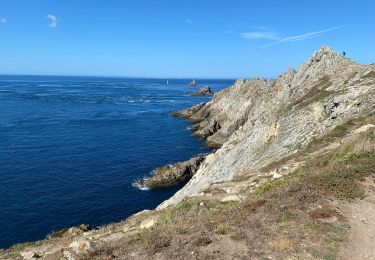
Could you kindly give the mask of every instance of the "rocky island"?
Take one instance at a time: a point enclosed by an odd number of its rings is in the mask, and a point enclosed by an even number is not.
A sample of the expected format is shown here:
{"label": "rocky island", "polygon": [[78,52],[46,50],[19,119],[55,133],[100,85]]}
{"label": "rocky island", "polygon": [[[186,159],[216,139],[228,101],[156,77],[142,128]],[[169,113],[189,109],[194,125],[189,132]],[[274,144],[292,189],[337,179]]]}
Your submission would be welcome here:
{"label": "rocky island", "polygon": [[193,96],[212,96],[214,94],[210,87],[209,86],[205,86],[199,89],[199,90],[195,92],[192,92],[188,95]]}
{"label": "rocky island", "polygon": [[364,259],[368,256],[375,256],[375,239],[371,234],[375,234],[375,65],[361,65],[327,47],[323,47],[296,70],[292,69],[272,80],[257,78],[236,81],[234,85],[215,94],[212,100],[172,114],[191,120],[194,134],[204,139],[208,146],[215,148],[211,154],[174,165],[159,168],[154,178],[144,185],[154,187],[153,181],[157,179],[157,186],[164,187],[190,180],[181,190],[154,210],[143,211],[121,222],[95,229],[81,228],[72,228],[51,236],[45,240],[27,244],[17,245],[0,253],[0,259],[259,259]]}

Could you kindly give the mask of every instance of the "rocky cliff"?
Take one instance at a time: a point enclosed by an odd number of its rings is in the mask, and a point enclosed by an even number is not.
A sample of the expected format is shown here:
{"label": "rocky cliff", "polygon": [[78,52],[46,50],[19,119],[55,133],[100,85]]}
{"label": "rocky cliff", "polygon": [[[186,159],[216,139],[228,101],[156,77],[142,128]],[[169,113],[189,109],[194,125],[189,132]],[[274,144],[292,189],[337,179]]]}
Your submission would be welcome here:
{"label": "rocky cliff", "polygon": [[214,95],[211,101],[174,114],[196,122],[192,128],[196,135],[205,138],[208,145],[219,149],[208,156],[197,172],[187,185],[170,199],[159,206],[161,208],[177,203],[184,198],[196,195],[213,183],[232,180],[238,174],[257,172],[261,168],[272,162],[280,160],[306,148],[311,141],[324,135],[337,126],[351,119],[375,113],[375,65],[361,65],[335,52],[329,47],[323,47],[297,70],[291,69],[274,80],[255,78],[248,80],[239,80],[232,86]]}
{"label": "rocky cliff", "polygon": [[[333,259],[340,246],[348,237],[348,229],[352,233],[345,251],[340,252],[348,259],[375,254],[373,247],[374,220],[375,118],[375,65],[361,65],[335,52],[330,47],[323,47],[296,71],[292,69],[273,80],[260,79],[238,80],[234,85],[215,94],[212,100],[173,114],[193,121],[192,131],[217,150],[205,157],[197,157],[185,162],[161,168],[154,178],[160,188],[192,178],[179,192],[159,206],[157,210],[140,212],[121,222],[94,229],[86,225],[65,229],[55,233],[46,240],[16,245],[7,250],[0,250],[0,259],[238,259]],[[356,201],[367,196],[367,200]]]}
{"label": "rocky cliff", "polygon": [[171,187],[187,181],[191,179],[198,169],[201,163],[205,160],[205,156],[197,156],[199,157],[194,157],[187,161],[183,162],[176,163],[173,165],[168,165],[160,167],[155,170],[155,174],[149,178],[138,180],[136,186],[143,188],[149,188],[154,189]]}

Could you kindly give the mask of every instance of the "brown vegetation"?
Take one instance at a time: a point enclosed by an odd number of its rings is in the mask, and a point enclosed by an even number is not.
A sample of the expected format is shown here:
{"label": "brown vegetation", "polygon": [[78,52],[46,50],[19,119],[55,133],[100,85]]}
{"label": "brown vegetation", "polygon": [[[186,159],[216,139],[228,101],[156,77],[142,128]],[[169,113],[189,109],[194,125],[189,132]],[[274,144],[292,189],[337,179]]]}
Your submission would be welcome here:
{"label": "brown vegetation", "polygon": [[[276,179],[258,187],[256,191],[243,202],[222,202],[214,198],[210,199],[193,198],[184,201],[175,206],[162,211],[155,226],[132,237],[101,248],[97,248],[88,255],[88,259],[101,259],[105,256],[119,258],[126,257],[131,254],[143,258],[150,259],[157,255],[161,259],[181,258],[206,259],[214,256],[220,259],[226,251],[230,252],[232,246],[237,258],[260,258],[275,257],[280,260],[285,257],[306,258],[335,259],[336,251],[338,247],[345,239],[348,229],[346,221],[332,205],[330,201],[350,201],[364,196],[364,191],[360,183],[363,178],[370,176],[374,177],[375,167],[375,132],[367,131],[357,139],[331,152],[311,158],[293,174],[282,179]],[[340,127],[331,134],[340,137],[355,121],[347,126]],[[226,248],[222,248],[222,243],[227,243]],[[330,218],[334,221],[324,221]]]}

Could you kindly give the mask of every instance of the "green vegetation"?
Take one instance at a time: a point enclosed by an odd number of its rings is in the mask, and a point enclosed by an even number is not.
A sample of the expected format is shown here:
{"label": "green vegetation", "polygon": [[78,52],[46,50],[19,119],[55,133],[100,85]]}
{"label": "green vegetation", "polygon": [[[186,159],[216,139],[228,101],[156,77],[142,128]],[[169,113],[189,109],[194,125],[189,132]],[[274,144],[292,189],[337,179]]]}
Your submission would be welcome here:
{"label": "green vegetation", "polygon": [[309,92],[308,92],[301,98],[290,105],[285,111],[289,111],[291,108],[296,107],[296,109],[301,109],[313,103],[323,99],[328,96],[332,94],[332,92],[326,90],[332,83],[329,77],[328,76],[324,76],[315,86],[311,88]]}
{"label": "green vegetation", "polygon": [[305,149],[305,154],[308,154],[318,149],[336,141],[338,141],[343,137],[348,134],[355,129],[363,125],[370,124],[375,124],[375,116],[366,116],[368,117],[364,117],[353,119],[348,121],[343,124],[337,126],[331,131],[327,134],[322,137],[317,139],[313,139],[309,144],[306,150]]}

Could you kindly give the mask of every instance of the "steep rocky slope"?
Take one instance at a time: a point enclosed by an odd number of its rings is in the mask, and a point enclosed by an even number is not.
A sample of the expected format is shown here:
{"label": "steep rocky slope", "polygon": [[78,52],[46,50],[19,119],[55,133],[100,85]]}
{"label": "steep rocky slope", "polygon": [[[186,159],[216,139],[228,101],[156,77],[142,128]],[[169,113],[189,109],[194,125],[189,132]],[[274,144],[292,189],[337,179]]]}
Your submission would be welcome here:
{"label": "steep rocky slope", "polygon": [[124,221],[93,230],[84,225],[63,230],[52,235],[50,239],[33,243],[17,245],[8,250],[0,251],[0,259],[139,259],[361,259],[374,257],[373,244],[374,221],[373,214],[375,183],[375,115],[350,121],[336,128],[332,132],[315,142],[305,151],[267,168],[256,174],[231,181],[213,184],[203,193],[183,201],[172,207],[157,211],[144,211],[136,214]]}
{"label": "steep rocky slope", "polygon": [[[331,259],[361,255],[373,254],[372,237],[363,237],[363,229],[370,235],[374,228],[373,222],[365,223],[361,220],[372,221],[373,210],[361,211],[357,208],[362,205],[374,205],[375,137],[375,66],[358,64],[336,53],[328,47],[323,47],[296,71],[292,69],[274,80],[254,79],[237,81],[233,86],[215,94],[212,101],[173,114],[195,121],[192,130],[217,150],[203,159],[191,169],[183,162],[172,167],[164,168],[158,177],[163,183],[196,173],[184,188],[153,211],[143,211],[121,222],[92,230],[85,225],[56,232],[48,239],[28,244],[16,245],[8,250],[0,251],[0,259],[237,259]],[[349,237],[348,225],[362,225],[354,229]],[[336,255],[345,241],[351,243]],[[356,218],[359,211],[362,217],[359,223]],[[358,200],[367,197],[365,201]]]}
{"label": "steep rocky slope", "polygon": [[335,52],[330,47],[323,47],[296,71],[292,69],[274,80],[268,80],[257,78],[246,80],[239,80],[232,86],[214,95],[213,100],[205,104],[201,104],[189,109],[175,114],[197,122],[192,128],[197,136],[205,137],[208,145],[215,147],[221,147],[215,153],[208,155],[204,163],[187,185],[170,199],[163,203],[160,208],[176,203],[189,196],[196,195],[213,183],[232,180],[236,173],[249,172],[254,172],[272,162],[284,158],[304,149],[314,138],[318,138],[332,130],[336,126],[356,117],[373,114],[375,110],[375,65],[361,65]]}

